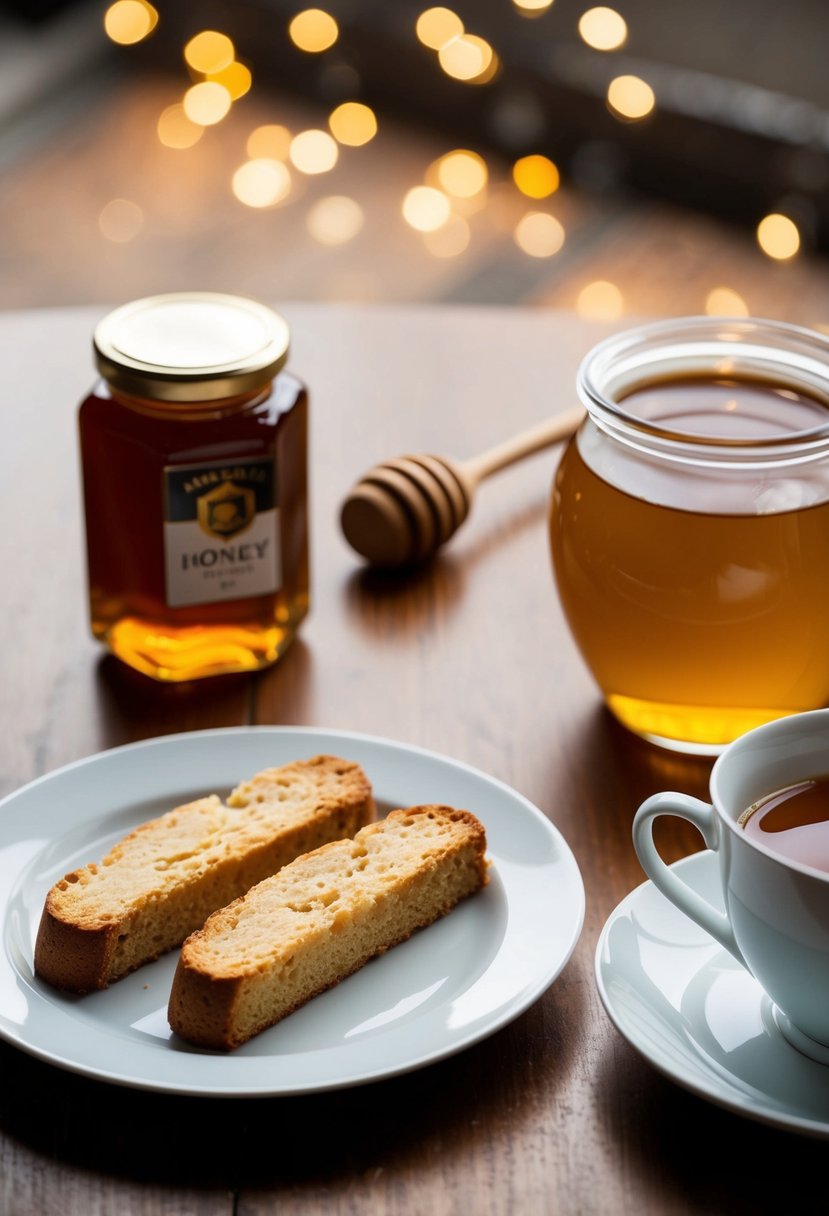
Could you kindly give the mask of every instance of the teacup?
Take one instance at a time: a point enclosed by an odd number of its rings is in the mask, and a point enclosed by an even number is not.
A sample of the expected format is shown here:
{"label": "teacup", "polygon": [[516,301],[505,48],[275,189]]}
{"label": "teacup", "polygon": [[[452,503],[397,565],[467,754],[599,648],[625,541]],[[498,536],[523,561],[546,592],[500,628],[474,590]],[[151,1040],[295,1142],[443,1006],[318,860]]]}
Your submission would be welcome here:
{"label": "teacup", "polygon": [[[829,871],[784,853],[776,833],[746,832],[744,822],[775,793],[829,776],[829,713],[828,709],[793,715],[751,730],[730,744],[714,764],[710,779],[711,804],[678,792],[659,793],[646,800],[637,811],[633,825],[633,843],[644,870],[661,893],[719,942],[753,975],[771,999],[775,1021],[788,1042],[810,1057],[829,1064]],[[675,816],[688,820],[700,831],[708,848],[717,854],[725,909],[724,913],[692,889],[660,857],[653,839],[653,823],[659,816]]]}

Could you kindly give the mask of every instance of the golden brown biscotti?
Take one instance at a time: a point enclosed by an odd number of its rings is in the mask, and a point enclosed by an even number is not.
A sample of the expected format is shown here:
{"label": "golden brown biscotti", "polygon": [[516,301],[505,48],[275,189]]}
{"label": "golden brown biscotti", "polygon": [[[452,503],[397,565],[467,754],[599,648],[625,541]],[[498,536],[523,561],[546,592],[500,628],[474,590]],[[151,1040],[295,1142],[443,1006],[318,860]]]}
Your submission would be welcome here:
{"label": "golden brown biscotti", "polygon": [[328,844],[299,858],[214,915],[184,943],[171,992],[168,1014],[172,1030],[196,1045],[228,1049],[236,1047],[341,980],[373,958],[450,911],[461,900],[487,884],[486,840],[483,825],[468,811],[433,805],[394,811],[358,832],[354,839]]}
{"label": "golden brown biscotti", "polygon": [[359,765],[337,757],[319,756],[262,771],[235,788],[225,804],[215,795],[183,805],[138,827],[115,846],[104,859],[68,874],[47,893],[35,948],[35,973],[56,987],[78,992],[101,988],[179,944],[211,914],[298,856],[327,842],[350,836],[375,817],[371,785]]}

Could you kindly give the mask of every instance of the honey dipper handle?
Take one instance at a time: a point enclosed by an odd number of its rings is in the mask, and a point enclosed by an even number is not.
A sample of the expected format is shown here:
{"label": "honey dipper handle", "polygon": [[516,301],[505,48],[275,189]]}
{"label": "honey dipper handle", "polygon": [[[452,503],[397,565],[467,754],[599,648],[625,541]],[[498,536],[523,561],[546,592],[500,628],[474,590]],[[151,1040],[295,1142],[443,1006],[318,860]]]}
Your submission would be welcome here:
{"label": "honey dipper handle", "polygon": [[463,471],[473,485],[494,473],[569,436],[577,429],[584,417],[584,410],[579,406],[562,413],[552,416],[539,425],[525,431],[482,453],[463,462]]}

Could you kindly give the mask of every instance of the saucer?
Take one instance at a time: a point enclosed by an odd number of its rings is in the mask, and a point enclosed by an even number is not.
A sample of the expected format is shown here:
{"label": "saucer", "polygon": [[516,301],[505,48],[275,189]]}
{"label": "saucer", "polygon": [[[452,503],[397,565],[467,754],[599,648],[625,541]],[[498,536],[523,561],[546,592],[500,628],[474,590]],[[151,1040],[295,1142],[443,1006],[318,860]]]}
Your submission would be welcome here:
{"label": "saucer", "polygon": [[[803,1055],[781,1033],[772,1003],[751,975],[709,935],[670,903],[648,880],[620,902],[603,927],[597,946],[594,966],[598,989],[607,1013],[621,1034],[664,1075],[701,1097],[756,1121],[819,1138],[829,1138],[829,1067]],[[708,850],[674,863],[687,884],[722,909],[717,858]]]}

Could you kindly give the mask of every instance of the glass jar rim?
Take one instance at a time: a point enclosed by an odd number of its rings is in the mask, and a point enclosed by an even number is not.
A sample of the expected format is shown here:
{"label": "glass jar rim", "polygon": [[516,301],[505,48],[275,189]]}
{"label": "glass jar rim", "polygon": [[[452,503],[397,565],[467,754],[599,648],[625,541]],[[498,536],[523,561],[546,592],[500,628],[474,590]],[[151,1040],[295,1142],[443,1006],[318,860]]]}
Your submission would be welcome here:
{"label": "glass jar rim", "polygon": [[[742,451],[769,455],[802,450],[814,451],[829,446],[829,336],[788,322],[752,317],[683,316],[634,326],[593,345],[581,362],[577,374],[577,395],[596,424],[606,431],[644,441],[652,440],[681,447],[717,450],[735,455]],[[765,437],[713,436],[671,429],[626,410],[618,398],[653,381],[689,378],[689,372],[778,383],[814,395],[827,405],[827,423],[794,431],[783,431]]]}
{"label": "glass jar rim", "polygon": [[190,291],[166,293],[134,300],[111,311],[97,323],[92,339],[96,367],[112,388],[138,398],[180,404],[215,401],[258,390],[272,381],[287,361],[290,339],[289,325],[281,315],[259,301],[219,292]]}

